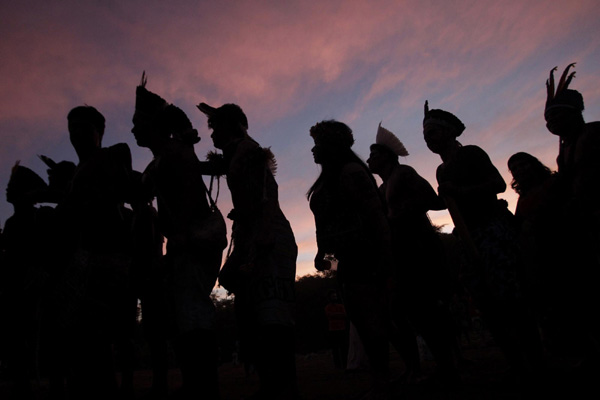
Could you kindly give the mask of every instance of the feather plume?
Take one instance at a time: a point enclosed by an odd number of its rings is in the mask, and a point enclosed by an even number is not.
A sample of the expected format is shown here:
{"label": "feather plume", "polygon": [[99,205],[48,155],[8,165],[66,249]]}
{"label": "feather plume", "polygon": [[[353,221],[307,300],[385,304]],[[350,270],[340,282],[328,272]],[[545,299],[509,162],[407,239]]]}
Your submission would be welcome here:
{"label": "feather plume", "polygon": [[263,148],[264,153],[266,158],[268,168],[269,168],[273,176],[275,176],[276,175],[278,166],[277,161],[273,153],[270,148],[270,147],[266,148]]}
{"label": "feather plume", "polygon": [[382,127],[380,122],[378,128],[376,138],[376,144],[382,145],[390,149],[396,155],[405,157],[409,155],[409,154],[402,142],[390,131],[383,127]]}
{"label": "feather plume", "polygon": [[44,155],[38,155],[39,158],[51,169],[56,168],[57,164],[55,161],[48,157]]}
{"label": "feather plume", "polygon": [[555,84],[554,79],[554,71],[558,70],[556,65],[555,67],[551,69],[549,76],[549,80],[548,78],[546,82],[547,92],[547,102],[551,101],[554,97]]}
{"label": "feather plume", "polygon": [[145,88],[145,87],[147,83],[147,74],[146,76],[145,71],[144,69],[142,76],[141,81],[139,86],[143,88]]}
{"label": "feather plume", "polygon": [[570,63],[565,69],[562,74],[558,85],[556,90],[556,94],[558,94],[564,90],[568,88],[568,82],[570,82],[572,78],[573,73],[569,78],[567,83],[567,76],[570,69],[571,68],[575,66],[575,63]]}
{"label": "feather plume", "polygon": [[15,174],[18,169],[20,165],[20,160],[17,160],[14,165],[11,169],[11,177]]}

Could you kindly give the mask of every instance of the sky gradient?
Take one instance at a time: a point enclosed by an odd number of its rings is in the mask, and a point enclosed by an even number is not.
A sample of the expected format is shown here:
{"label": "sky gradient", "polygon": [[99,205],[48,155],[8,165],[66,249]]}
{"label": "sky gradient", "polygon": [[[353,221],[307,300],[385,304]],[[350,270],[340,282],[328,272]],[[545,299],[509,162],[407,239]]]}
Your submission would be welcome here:
{"label": "sky gradient", "polygon": [[[441,160],[426,148],[422,135],[423,102],[428,98],[431,108],[441,108],[456,114],[468,127],[458,141],[483,147],[509,184],[506,160],[517,151],[527,151],[555,170],[559,139],[546,131],[544,118],[545,82],[552,67],[559,66],[559,75],[567,64],[575,61],[577,74],[571,86],[584,94],[586,121],[600,120],[600,10],[597,0],[551,1],[422,1],[227,1],[67,1],[2,1],[0,3],[0,186],[5,189],[15,160],[47,178],[39,153],[57,160],[78,161],[68,139],[66,116],[70,109],[83,103],[95,106],[108,120],[103,145],[127,142],[132,150],[134,168],[142,171],[151,159],[150,151],[136,147],[131,131],[136,87],[144,70],[148,76],[147,88],[184,110],[203,138],[195,147],[201,160],[212,147],[205,116],[194,107],[201,101],[216,106],[231,102],[241,105],[249,119],[249,134],[265,147],[271,147],[277,158],[281,205],[294,229],[299,249],[298,276],[313,272],[312,260],[316,251],[314,223],[305,194],[320,172],[312,159],[309,127],[326,118],[346,122],[355,132],[354,150],[365,160],[379,123],[397,134],[411,154],[400,161],[411,165],[436,188],[435,171]],[[453,226],[446,212],[434,212],[429,216],[447,232]],[[232,206],[224,180],[218,204],[225,215]],[[12,213],[12,207],[0,198],[0,226]],[[507,199],[513,211],[517,197],[510,188],[501,197]]]}

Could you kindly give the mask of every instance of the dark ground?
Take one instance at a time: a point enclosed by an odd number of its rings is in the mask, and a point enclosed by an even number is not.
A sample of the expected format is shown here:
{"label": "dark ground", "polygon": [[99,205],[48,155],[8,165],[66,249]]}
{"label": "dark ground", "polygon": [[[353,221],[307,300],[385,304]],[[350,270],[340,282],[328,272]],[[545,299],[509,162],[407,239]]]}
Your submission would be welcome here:
{"label": "dark ground", "polygon": [[[580,369],[564,367],[573,364],[562,360],[550,360],[548,369],[541,379],[530,379],[523,383],[517,384],[507,373],[507,365],[494,342],[486,331],[472,334],[470,345],[463,340],[463,355],[472,362],[461,367],[462,384],[459,388],[445,389],[432,383],[425,382],[410,385],[397,383],[392,386],[394,400],[441,399],[469,400],[490,399],[496,400],[552,398],[579,399],[596,399],[600,393],[600,373],[583,373]],[[369,387],[369,375],[368,371],[348,372],[334,368],[330,352],[297,355],[298,380],[301,400],[359,400]],[[243,366],[225,362],[219,369],[221,394],[223,400],[238,400],[258,389],[258,376],[254,373],[247,376]],[[150,392],[151,372],[147,370],[137,370],[135,376],[136,399],[146,398]],[[390,354],[392,378],[397,378],[404,370],[403,364],[396,352],[392,350]],[[11,400],[16,397],[10,395],[10,384],[0,375],[0,400]],[[43,380],[35,385],[36,399],[44,399],[47,392],[47,382]],[[170,375],[170,389],[178,388],[180,381],[178,370],[172,369]],[[432,361],[423,360],[423,372],[427,375],[431,374],[435,365]]]}

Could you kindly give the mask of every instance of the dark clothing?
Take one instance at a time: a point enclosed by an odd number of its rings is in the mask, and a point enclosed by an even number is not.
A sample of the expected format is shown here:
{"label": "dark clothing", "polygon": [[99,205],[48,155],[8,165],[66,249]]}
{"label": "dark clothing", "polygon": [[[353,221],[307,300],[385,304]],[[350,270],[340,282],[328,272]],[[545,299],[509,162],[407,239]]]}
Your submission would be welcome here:
{"label": "dark clothing", "polygon": [[48,299],[48,291],[56,277],[56,270],[51,257],[56,238],[53,234],[54,216],[53,209],[46,207],[32,207],[15,213],[7,220],[1,235],[0,262],[0,318],[2,325],[0,332],[0,356],[16,383],[18,388],[25,391],[30,389],[29,381],[35,368],[36,346],[41,340],[40,326],[42,321],[42,312]]}
{"label": "dark clothing", "polygon": [[437,206],[440,201],[430,184],[411,167],[404,165],[396,165],[393,171],[380,188],[385,199],[392,233],[394,256],[393,275],[397,284],[391,295],[392,319],[398,328],[397,345],[408,366],[418,372],[418,351],[415,333],[412,327],[423,336],[437,360],[441,373],[445,373],[448,380],[457,377],[454,367],[451,344],[451,328],[449,312],[443,302],[449,298],[450,280],[446,267],[442,244],[427,215],[427,211]]}
{"label": "dark clothing", "polygon": [[472,258],[461,275],[462,282],[471,294],[486,323],[515,372],[522,372],[525,367],[525,357],[536,368],[540,366],[542,353],[541,342],[529,306],[523,298],[522,285],[522,267],[514,217],[504,204],[500,203],[497,198],[500,175],[485,152],[477,146],[465,146],[458,149],[454,159],[439,166],[437,172],[438,184],[449,182],[459,189],[453,197],[467,227],[469,238],[474,245],[477,257]]}
{"label": "dark clothing", "polygon": [[271,399],[291,399],[297,395],[296,381],[294,323],[293,311],[295,299],[294,286],[296,269],[297,247],[291,226],[280,208],[278,197],[278,186],[273,174],[274,158],[270,150],[260,147],[258,143],[247,136],[229,144],[223,151],[227,167],[225,171],[234,209],[228,214],[233,221],[233,250],[219,274],[219,282],[228,290],[234,292],[237,324],[241,335],[242,349],[248,349],[248,361],[256,364],[260,379],[260,398]]}
{"label": "dark clothing", "polygon": [[459,187],[467,189],[463,192],[456,195],[454,199],[467,226],[470,230],[484,226],[496,217],[498,209],[498,202],[497,193],[486,190],[481,190],[477,187],[481,185],[491,176],[499,173],[484,150],[477,146],[469,145],[460,147],[454,161],[439,165],[436,175],[439,186],[446,182],[450,182]]}
{"label": "dark clothing", "polygon": [[100,149],[87,160],[78,164],[71,184],[71,188],[65,199],[57,207],[62,222],[66,224],[67,231],[65,239],[68,245],[90,251],[99,253],[128,252],[131,244],[129,236],[130,228],[127,220],[121,210],[121,205],[130,201],[131,175],[131,156],[129,148],[126,144],[121,143],[107,148]]}
{"label": "dark clothing", "polygon": [[338,178],[326,184],[317,185],[310,199],[310,206],[315,218],[317,244],[320,252],[334,254],[339,261],[338,268],[338,279],[343,282],[382,284],[389,277],[390,269],[389,262],[391,237],[382,202],[372,179],[364,168],[356,163],[348,163],[342,167]]}
{"label": "dark clothing", "polygon": [[240,306],[247,309],[246,316],[258,325],[273,324],[293,326],[294,285],[296,268],[297,247],[291,226],[280,208],[278,197],[278,186],[269,165],[270,161],[269,153],[249,137],[236,141],[224,149],[224,156],[228,162],[227,181],[230,191],[234,208],[229,216],[234,220],[232,236],[234,245],[233,251],[221,271],[220,283],[236,294],[236,303],[245,302]]}
{"label": "dark clothing", "polygon": [[317,183],[310,198],[310,206],[315,218],[317,241],[319,254],[332,253],[338,260],[338,278],[349,319],[355,325],[363,344],[372,368],[376,385],[386,385],[389,372],[389,333],[390,325],[387,295],[385,285],[390,276],[391,249],[390,244],[391,237],[382,202],[375,183],[367,169],[354,161],[342,166],[337,177]]}
{"label": "dark clothing", "polygon": [[198,330],[209,330],[214,328],[215,309],[210,296],[216,281],[222,258],[222,249],[211,247],[207,241],[201,239],[204,227],[203,223],[210,213],[210,209],[206,194],[206,188],[201,175],[202,169],[192,147],[176,141],[171,141],[163,154],[155,158],[147,167],[142,178],[143,185],[150,188],[157,199],[158,209],[158,224],[161,234],[167,238],[167,252],[161,261],[159,268],[164,270],[167,307],[169,318],[169,332],[171,337]]}
{"label": "dark clothing", "polygon": [[56,321],[57,337],[61,337],[70,351],[72,375],[68,385],[75,397],[80,396],[90,387],[96,387],[95,398],[114,396],[117,385],[112,363],[111,344],[123,338],[125,315],[131,315],[133,324],[135,313],[123,314],[131,309],[131,294],[129,284],[129,272],[131,261],[130,215],[123,204],[130,202],[131,176],[131,154],[127,145],[122,143],[110,147],[97,149],[91,156],[77,165],[68,194],[57,207],[66,250],[63,255],[66,269],[55,290],[58,316]]}

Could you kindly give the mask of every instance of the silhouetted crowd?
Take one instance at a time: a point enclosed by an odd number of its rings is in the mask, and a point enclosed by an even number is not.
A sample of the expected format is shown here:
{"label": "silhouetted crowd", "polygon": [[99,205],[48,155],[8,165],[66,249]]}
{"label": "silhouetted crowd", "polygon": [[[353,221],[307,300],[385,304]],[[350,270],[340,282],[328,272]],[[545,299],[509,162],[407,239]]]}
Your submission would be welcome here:
{"label": "silhouetted crowd", "polygon": [[[216,108],[201,102],[197,107],[206,117],[215,149],[201,162],[193,148],[200,139],[184,111],[147,89],[146,74],[137,88],[132,131],[138,146],[148,148],[154,157],[143,172],[133,170],[130,149],[125,143],[102,147],[105,117],[91,105],[78,106],[67,114],[69,137],[78,158],[77,164],[39,156],[48,168],[48,182],[17,162],[13,168],[5,195],[15,210],[2,229],[0,269],[0,357],[13,382],[15,398],[35,398],[30,381],[44,363],[51,399],[92,399],[135,398],[133,340],[140,303],[145,337],[152,359],[152,398],[219,399],[218,351],[212,290],[217,283],[235,296],[235,312],[241,352],[257,369],[261,389],[245,399],[298,400],[295,354],[294,288],[298,250],[293,231],[279,204],[275,155],[248,135],[248,118],[237,104],[225,104]],[[471,300],[510,366],[508,380],[544,384],[549,358],[562,360],[561,367],[597,376],[600,341],[598,304],[600,265],[600,122],[585,123],[583,95],[568,87],[574,75],[570,64],[555,85],[553,68],[548,79],[544,115],[548,130],[560,139],[556,173],[530,154],[518,151],[507,161],[519,199],[514,215],[499,196],[507,185],[483,148],[458,142],[466,126],[453,113],[424,105],[423,133],[426,146],[442,159],[436,173],[438,192],[413,168],[399,161],[409,153],[399,138],[380,124],[366,164],[352,149],[355,140],[349,126],[333,119],[318,122],[308,130],[315,143],[311,151],[322,172],[306,194],[315,220],[318,251],[314,261],[317,271],[335,270],[338,287],[326,309],[336,366],[345,367],[347,354],[346,317],[359,335],[372,377],[372,387],[360,399],[391,399],[390,344],[400,354],[405,366],[400,385],[423,381],[417,336],[423,337],[437,365],[436,374],[427,380],[445,390],[460,388],[462,356],[452,309],[460,298]],[[427,214],[431,210],[447,209],[453,221],[459,262],[453,261]],[[234,204],[227,217],[233,221],[230,238],[212,184],[224,175]],[[181,373],[182,387],[170,394],[168,375],[169,343]],[[113,358],[121,359],[121,380],[117,382]],[[373,174],[382,178],[379,188]]]}

